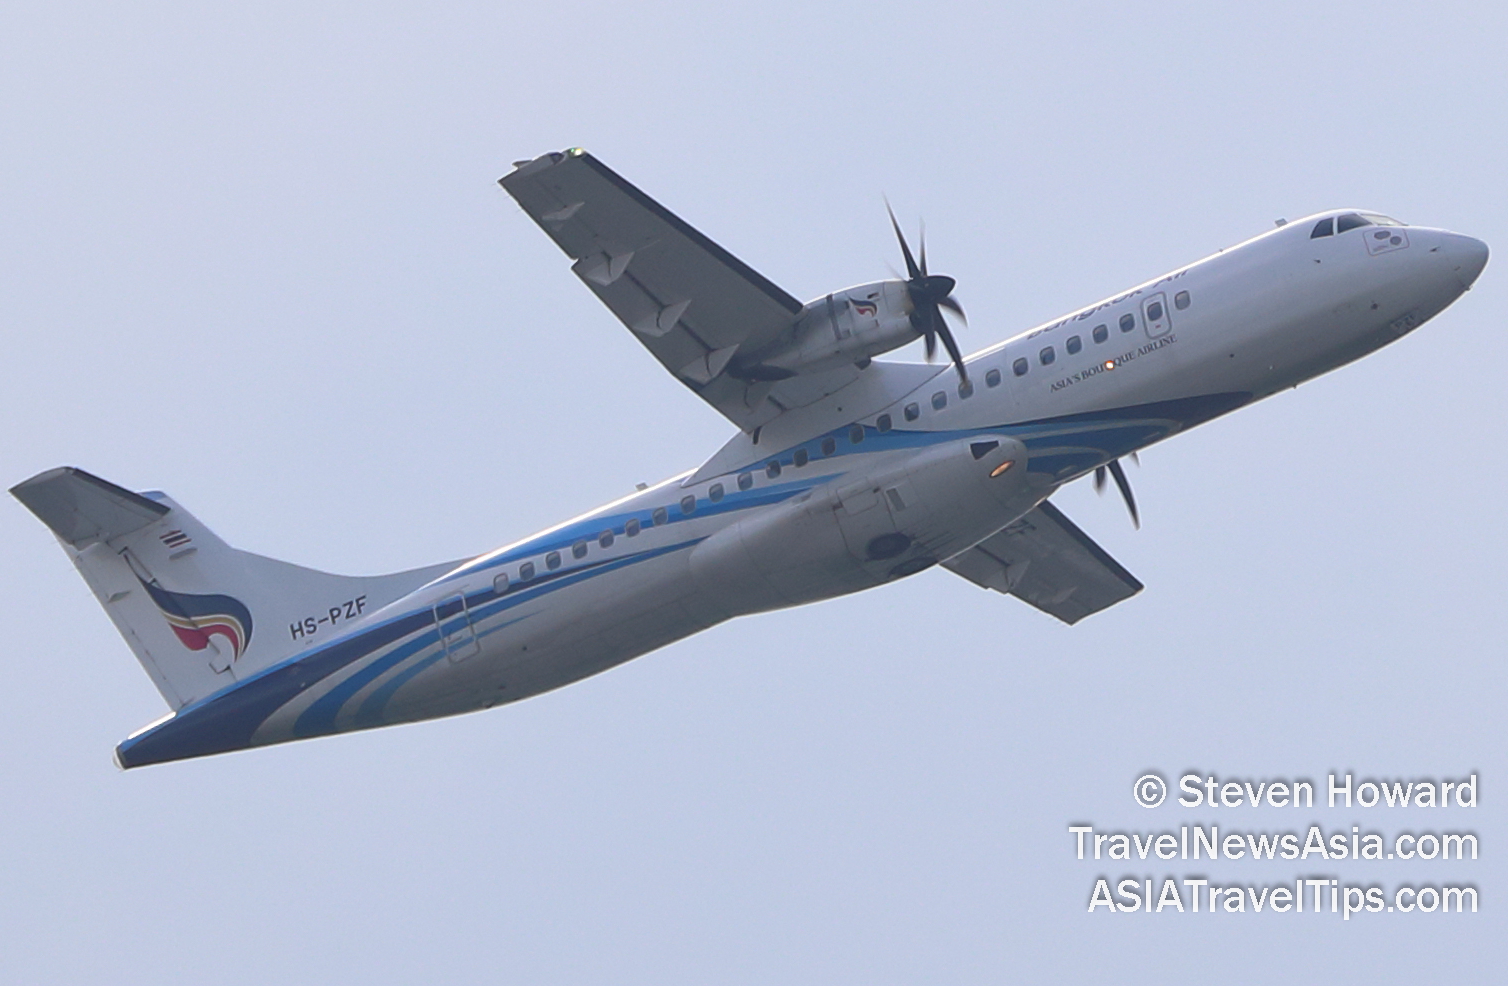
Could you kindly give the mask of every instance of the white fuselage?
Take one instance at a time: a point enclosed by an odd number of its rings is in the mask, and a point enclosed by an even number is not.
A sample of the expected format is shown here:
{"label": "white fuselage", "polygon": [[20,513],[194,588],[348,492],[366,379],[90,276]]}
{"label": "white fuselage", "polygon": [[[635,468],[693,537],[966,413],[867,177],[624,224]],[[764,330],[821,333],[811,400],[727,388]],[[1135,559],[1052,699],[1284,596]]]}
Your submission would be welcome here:
{"label": "white fuselage", "polygon": [[[1455,233],[1414,227],[1369,227],[1311,240],[1312,219],[1284,226],[970,356],[966,387],[952,367],[875,363],[850,387],[733,440],[703,467],[477,558],[378,612],[346,636],[305,653],[311,672],[283,698],[273,697],[249,745],[465,712],[525,698],[583,678],[735,616],[829,598],[905,576],[966,550],[1030,510],[1062,485],[1138,448],[1351,361],[1398,338],[1451,304],[1486,262],[1485,246]],[[1380,228],[1403,242],[1366,242]]]}

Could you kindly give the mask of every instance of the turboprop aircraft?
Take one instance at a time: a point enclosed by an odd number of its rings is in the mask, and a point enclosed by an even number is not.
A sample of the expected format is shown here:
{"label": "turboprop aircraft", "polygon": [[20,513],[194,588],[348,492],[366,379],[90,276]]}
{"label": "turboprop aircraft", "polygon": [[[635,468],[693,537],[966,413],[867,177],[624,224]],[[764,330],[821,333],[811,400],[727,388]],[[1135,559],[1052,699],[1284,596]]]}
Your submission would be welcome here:
{"label": "turboprop aircraft", "polygon": [[[939,564],[975,585],[1011,595],[1069,624],[1132,596],[1143,586],[1049,502],[1056,489],[1083,476],[1113,476],[1135,518],[1135,503],[1118,461],[1153,443],[1354,360],[1409,333],[1454,302],[1483,271],[1489,250],[1480,240],[1355,209],[1326,212],[1290,223],[963,358],[943,313],[961,317],[952,278],[930,272],[895,226],[908,276],[798,301],[586,153],[575,149],[518,163],[499,183],[571,260],[575,274],[674,376],[735,425],[736,434],[701,467],[479,557],[371,578],[334,576],[231,548],[163,492],[133,492],[74,468],[51,469],[11,489],[54,533],[173,711],[116,747],[123,768],[489,708],[568,684],[734,617],[794,606],[882,585]],[[950,362],[937,366],[875,359],[916,340],[946,349]]]}

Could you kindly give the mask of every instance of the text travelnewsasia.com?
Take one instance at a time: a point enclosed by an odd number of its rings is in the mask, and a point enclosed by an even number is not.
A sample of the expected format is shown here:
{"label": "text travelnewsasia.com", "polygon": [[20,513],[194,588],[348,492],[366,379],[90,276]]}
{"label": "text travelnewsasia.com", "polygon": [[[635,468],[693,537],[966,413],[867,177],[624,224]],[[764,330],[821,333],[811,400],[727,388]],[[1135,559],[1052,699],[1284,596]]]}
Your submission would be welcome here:
{"label": "text travelnewsasia.com", "polygon": [[1222,839],[1218,826],[1181,826],[1177,835],[1169,831],[1147,834],[1120,832],[1096,832],[1090,825],[1074,825],[1067,828],[1076,838],[1077,859],[1086,859],[1086,847],[1095,860],[1105,858],[1125,860],[1149,858],[1149,854],[1160,859],[1303,859],[1316,857],[1327,860],[1446,859],[1478,858],[1478,837],[1472,832],[1422,833],[1403,832],[1393,838],[1391,851],[1385,851],[1384,835],[1375,832],[1361,833],[1358,826],[1352,826],[1350,832],[1336,831],[1326,837],[1320,826],[1310,825],[1302,840],[1296,831],[1273,833],[1227,832]]}

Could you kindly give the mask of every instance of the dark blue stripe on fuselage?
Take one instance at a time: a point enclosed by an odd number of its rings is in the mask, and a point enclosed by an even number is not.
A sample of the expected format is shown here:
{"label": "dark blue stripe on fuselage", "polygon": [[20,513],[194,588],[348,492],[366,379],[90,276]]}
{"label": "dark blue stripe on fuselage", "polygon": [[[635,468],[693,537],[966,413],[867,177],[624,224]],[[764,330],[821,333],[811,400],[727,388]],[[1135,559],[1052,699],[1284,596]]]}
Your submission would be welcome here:
{"label": "dark blue stripe on fuselage", "polygon": [[[232,751],[247,747],[258,728],[279,708],[305,690],[355,662],[410,635],[434,626],[434,614],[429,608],[405,614],[286,662],[178,712],[174,717],[116,747],[121,766],[130,767]],[[619,568],[693,546],[702,539],[695,539],[617,559],[554,573],[527,583],[516,583],[500,594],[491,588],[468,597],[468,603],[512,597],[521,602]],[[502,607],[488,607],[479,619]],[[438,633],[431,633],[432,642],[438,642]]]}
{"label": "dark blue stripe on fuselage", "polygon": [[[1253,399],[1250,393],[1221,393],[954,431],[880,431],[867,425],[862,446],[847,441],[848,425],[749,464],[748,469],[760,468],[772,459],[792,468],[796,449],[806,448],[813,464],[848,455],[922,448],[979,434],[1008,434],[1027,445],[1031,469],[1066,480],[1149,443],[1238,408]],[[242,749],[271,713],[304,690],[357,660],[433,624],[434,614],[427,610],[401,616],[286,662],[181,711],[170,720],[118,746],[119,761],[126,767]],[[596,517],[559,530],[464,570],[468,574],[592,538],[604,528],[619,532],[628,518],[649,519],[650,509],[637,509],[620,515]],[[695,544],[690,541],[637,554],[544,574],[529,582],[511,584],[501,595],[490,588],[468,597],[468,606],[518,593],[540,594],[595,574]],[[811,481],[729,493],[719,504],[699,498],[696,516],[704,517],[779,502],[813,487]],[[832,456],[819,455],[823,438],[832,438],[837,446]],[[830,474],[814,478],[818,484],[836,478]],[[670,523],[692,519],[672,514]],[[363,706],[363,719],[376,712]]]}
{"label": "dark blue stripe on fuselage", "polygon": [[[569,585],[685,547],[690,541],[615,559],[605,559],[585,566],[549,573],[546,577],[523,583],[511,583],[501,594],[492,586],[466,597],[466,615],[460,615],[459,604],[452,611],[440,613],[453,626],[446,629],[447,633],[458,632],[459,625],[467,621],[475,625],[497,614]],[[340,710],[355,694],[389,670],[428,647],[440,645],[439,629],[433,633],[425,634],[374,661],[334,687],[300,715],[294,726],[294,735],[300,739],[332,732]],[[422,660],[412,669],[413,673],[434,662]],[[377,693],[389,697],[396,688]],[[445,656],[442,647],[434,658]],[[400,676],[400,684],[413,676]],[[381,709],[375,706],[371,711],[374,715]]]}
{"label": "dark blue stripe on fuselage", "polygon": [[[980,434],[1004,434],[1019,438],[1032,454],[1031,468],[1064,480],[1131,451],[1238,408],[1251,400],[1251,393],[1221,393],[958,430],[914,431],[898,427],[882,433],[872,425],[864,426],[864,438],[860,444],[849,442],[847,425],[752,461],[731,473],[763,470],[769,462],[779,462],[783,470],[795,470],[795,452],[804,449],[815,468],[836,459],[870,453],[919,449]],[[623,537],[627,520],[637,519],[646,531],[654,529],[651,506],[610,514],[599,515],[528,540],[503,553],[478,561],[468,572],[515,563],[554,550],[565,551],[579,541],[593,542],[605,529]],[[831,474],[814,477],[814,481],[781,483],[746,492],[733,490],[716,504],[704,495],[698,498],[694,515],[681,515],[674,501],[658,505],[669,510],[668,524],[781,502],[834,478]],[[1077,455],[1045,457],[1039,465],[1037,455],[1061,448],[1077,449]],[[822,440],[831,439],[836,447],[832,455],[821,454]],[[1090,449],[1103,453],[1091,459]]]}

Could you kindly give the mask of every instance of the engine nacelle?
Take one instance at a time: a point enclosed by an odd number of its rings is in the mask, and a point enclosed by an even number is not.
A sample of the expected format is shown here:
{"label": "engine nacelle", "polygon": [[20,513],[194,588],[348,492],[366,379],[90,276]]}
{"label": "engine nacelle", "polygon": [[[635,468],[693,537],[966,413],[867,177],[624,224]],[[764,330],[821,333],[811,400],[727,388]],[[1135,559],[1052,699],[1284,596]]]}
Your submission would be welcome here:
{"label": "engine nacelle", "polygon": [[912,303],[905,281],[891,280],[847,288],[806,304],[796,317],[791,332],[771,346],[747,358],[741,374],[753,379],[778,379],[800,373],[818,372],[847,364],[864,363],[872,357],[914,341],[920,336],[911,323]]}

